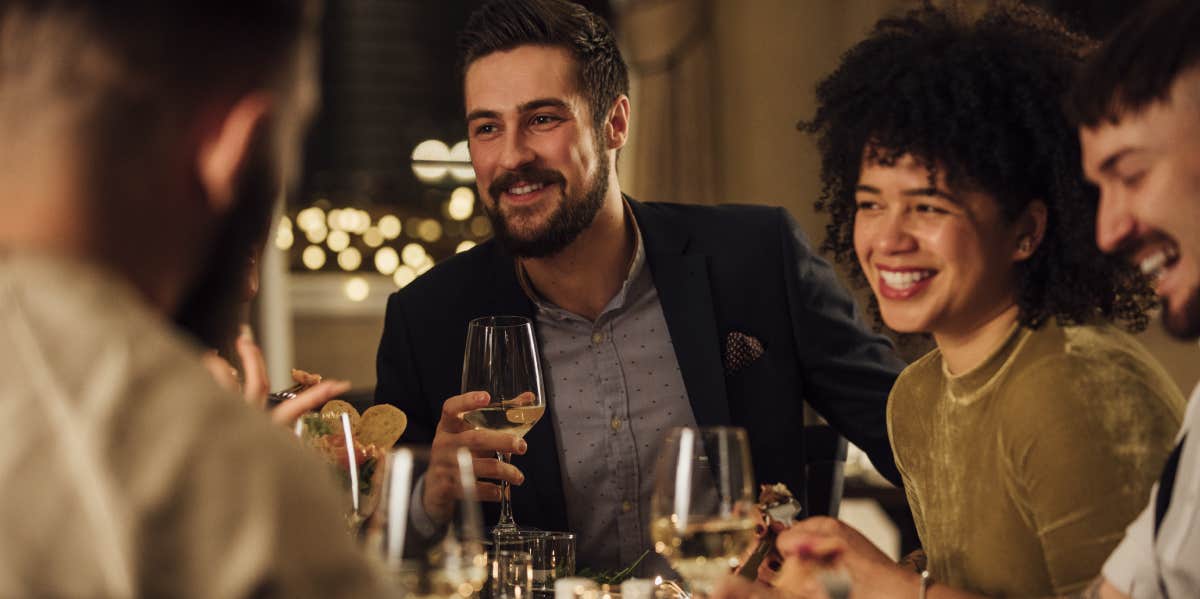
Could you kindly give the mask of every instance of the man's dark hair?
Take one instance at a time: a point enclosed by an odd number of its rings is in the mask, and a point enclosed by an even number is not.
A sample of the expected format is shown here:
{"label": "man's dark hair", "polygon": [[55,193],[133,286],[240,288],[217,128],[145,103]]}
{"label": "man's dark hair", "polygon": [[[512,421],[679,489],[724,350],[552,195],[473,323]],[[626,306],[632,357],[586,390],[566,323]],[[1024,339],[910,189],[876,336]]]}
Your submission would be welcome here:
{"label": "man's dark hair", "polygon": [[854,250],[855,191],[864,159],[890,165],[903,155],[911,155],[931,171],[931,183],[942,173],[951,190],[982,191],[996,198],[1003,217],[1012,222],[1035,200],[1042,200],[1049,210],[1044,240],[1030,258],[1018,264],[1019,322],[1035,328],[1051,316],[1066,325],[1086,322],[1099,317],[1121,321],[1134,330],[1143,327],[1154,300],[1146,281],[1127,264],[1100,252],[1093,241],[1097,195],[1082,177],[1077,133],[1059,107],[1087,41],[1038,9],[1000,4],[976,19],[957,12],[927,6],[877,23],[868,38],[846,52],[838,68],[817,86],[818,112],[800,128],[816,135],[822,160],[822,195],[816,207],[831,214],[823,248],[848,267],[855,282],[866,283]]}
{"label": "man's dark hair", "polygon": [[617,97],[629,94],[629,79],[627,66],[621,55],[613,32],[605,21],[578,4],[564,0],[492,0],[473,12],[458,40],[462,76],[474,61],[495,52],[509,50],[524,45],[554,46],[566,49],[576,61],[578,90],[587,98],[594,126],[599,127],[604,123],[608,110]]}
{"label": "man's dark hair", "polygon": [[[275,114],[284,113],[308,73],[303,60],[316,52],[319,6],[312,0],[7,0],[0,3],[0,125],[9,146],[30,152],[26,144],[51,131],[71,141],[68,147],[76,155],[88,189],[107,209],[88,216],[96,229],[119,230],[140,197],[174,193],[155,176],[167,151],[195,135],[192,125],[207,106],[230,102],[252,91],[266,91],[276,103]],[[257,133],[236,187],[238,199],[214,235],[207,258],[172,317],[182,328],[210,347],[222,347],[236,332],[236,315],[251,250],[266,237],[279,187],[276,145],[285,141],[275,127],[267,127]],[[151,253],[155,250],[129,245],[120,251]]]}
{"label": "man's dark hair", "polygon": [[1162,0],[1136,12],[1123,22],[1105,44],[1090,57],[1080,73],[1066,103],[1068,114],[1077,125],[1093,127],[1104,121],[1116,122],[1123,113],[1139,111],[1154,102],[1166,99],[1174,82],[1183,72],[1200,65],[1200,3],[1196,0]]}

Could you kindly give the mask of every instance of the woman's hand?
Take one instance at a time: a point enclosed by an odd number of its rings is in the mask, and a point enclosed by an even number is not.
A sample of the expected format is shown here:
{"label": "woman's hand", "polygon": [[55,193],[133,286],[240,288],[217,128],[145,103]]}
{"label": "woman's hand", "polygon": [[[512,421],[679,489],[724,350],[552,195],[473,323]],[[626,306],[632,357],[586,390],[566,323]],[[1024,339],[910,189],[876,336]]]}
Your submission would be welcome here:
{"label": "woman's hand", "polygon": [[[270,385],[262,352],[255,342],[248,327],[244,327],[236,342],[235,346],[243,366],[243,382],[239,384],[237,371],[214,351],[203,354],[203,362],[220,386],[232,392],[241,394],[245,402],[260,409],[266,409]],[[271,421],[290,428],[297,418],[350,390],[350,382],[334,380],[322,380],[320,376],[294,369],[292,375],[295,382],[309,386],[292,398],[281,403],[270,411]]]}
{"label": "woman's hand", "polygon": [[812,517],[797,523],[780,536],[777,547],[786,560],[775,582],[778,588],[797,594],[810,592],[814,569],[835,568],[843,570],[849,576],[855,599],[889,598],[903,595],[899,589],[919,590],[920,580],[918,575],[899,566],[855,529],[835,519],[824,517]]}

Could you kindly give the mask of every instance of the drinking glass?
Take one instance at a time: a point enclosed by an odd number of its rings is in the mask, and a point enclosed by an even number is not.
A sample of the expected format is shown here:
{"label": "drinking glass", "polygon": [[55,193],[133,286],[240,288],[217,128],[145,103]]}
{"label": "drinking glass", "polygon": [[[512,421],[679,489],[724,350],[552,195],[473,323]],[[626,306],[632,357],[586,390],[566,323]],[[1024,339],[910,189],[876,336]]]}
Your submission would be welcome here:
{"label": "drinking glass", "polygon": [[530,554],[525,548],[519,547],[503,548],[499,545],[491,555],[491,587],[492,599],[527,599],[532,595],[533,571],[532,558]]}
{"label": "drinking glass", "polygon": [[570,532],[538,531],[522,530],[515,534],[496,539],[493,544],[493,548],[498,551],[519,552],[528,554],[531,568],[531,589],[535,597],[553,597],[556,580],[575,576],[575,534]]}
{"label": "drinking glass", "polygon": [[680,428],[670,431],[657,460],[651,511],[651,532],[656,552],[664,556],[695,593],[711,594],[719,580],[739,564],[756,540],[753,480],[747,436],[744,429],[728,427]]}
{"label": "drinking glass", "polygon": [[[470,599],[481,590],[487,577],[487,555],[484,547],[482,516],[477,498],[472,455],[465,448],[459,449],[448,463],[431,465],[429,449],[401,447],[391,452],[384,465],[383,487],[379,505],[364,526],[363,539],[368,555],[380,561],[399,596],[415,599]],[[414,496],[414,486],[423,474],[435,475],[430,467],[437,469],[436,475],[453,478],[457,498],[451,518],[443,530],[430,539],[424,538],[410,528],[413,501],[420,501],[420,497]]]}
{"label": "drinking glass", "polygon": [[[545,410],[543,384],[538,352],[531,320],[518,316],[490,316],[472,320],[469,324],[463,363],[462,392],[487,391],[490,397],[488,406],[464,413],[464,420],[476,428],[499,431],[521,439],[542,416]],[[492,528],[496,538],[514,535],[518,530],[512,515],[508,482],[501,481],[500,521]],[[510,454],[498,453],[497,458],[507,463]]]}

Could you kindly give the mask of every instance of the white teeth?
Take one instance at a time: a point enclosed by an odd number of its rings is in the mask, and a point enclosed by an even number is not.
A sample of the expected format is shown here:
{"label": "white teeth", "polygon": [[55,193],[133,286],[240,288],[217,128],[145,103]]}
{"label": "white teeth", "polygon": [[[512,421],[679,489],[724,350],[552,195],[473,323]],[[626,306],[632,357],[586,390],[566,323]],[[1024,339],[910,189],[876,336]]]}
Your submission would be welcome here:
{"label": "white teeth", "polygon": [[543,183],[530,184],[509,188],[508,192],[513,195],[523,195],[542,189],[546,185]]}
{"label": "white teeth", "polygon": [[1148,276],[1157,276],[1160,269],[1167,263],[1167,256],[1165,251],[1159,251],[1143,259],[1139,265],[1142,273]]}
{"label": "white teeth", "polygon": [[1142,273],[1147,276],[1153,278],[1161,278],[1165,273],[1167,265],[1173,261],[1178,255],[1174,247],[1164,247],[1142,259],[1138,265]]}
{"label": "white teeth", "polygon": [[880,270],[880,274],[886,284],[890,287],[898,289],[905,289],[914,285],[918,282],[933,276],[934,272],[929,270],[897,272]]}

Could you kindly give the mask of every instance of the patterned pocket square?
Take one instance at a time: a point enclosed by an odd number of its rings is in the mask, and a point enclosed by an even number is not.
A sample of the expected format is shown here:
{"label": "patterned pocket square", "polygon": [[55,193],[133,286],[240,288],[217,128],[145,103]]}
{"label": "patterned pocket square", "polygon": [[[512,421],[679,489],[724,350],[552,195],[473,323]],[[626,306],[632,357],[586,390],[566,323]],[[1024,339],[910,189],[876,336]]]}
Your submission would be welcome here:
{"label": "patterned pocket square", "polygon": [[731,374],[741,370],[758,360],[765,352],[763,344],[756,338],[738,331],[730,331],[726,336],[723,362],[726,373]]}

